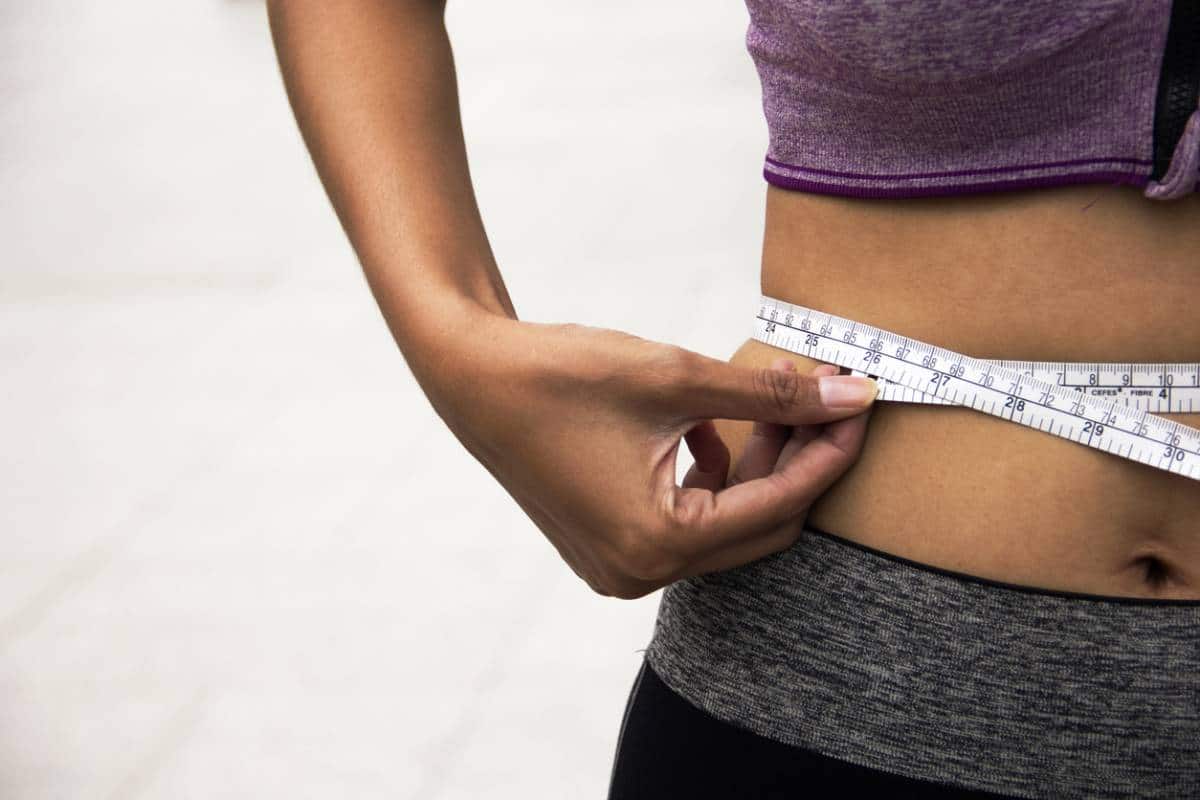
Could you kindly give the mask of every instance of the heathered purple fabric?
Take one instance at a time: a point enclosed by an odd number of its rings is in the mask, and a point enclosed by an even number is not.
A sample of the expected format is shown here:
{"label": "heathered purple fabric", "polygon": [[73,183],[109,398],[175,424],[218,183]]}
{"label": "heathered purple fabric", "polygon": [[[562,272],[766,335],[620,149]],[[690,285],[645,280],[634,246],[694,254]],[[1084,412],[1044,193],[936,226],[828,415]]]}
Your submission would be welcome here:
{"label": "heathered purple fabric", "polygon": [[745,0],[751,17],[745,41],[760,76],[770,141],[763,172],[767,181],[785,188],[864,197],[911,197],[1090,182],[1141,185],[1147,198],[1172,199],[1195,191],[1200,170],[1200,110],[1193,114],[1164,179],[1151,181],[1156,90],[1170,15],[1170,0],[1041,0],[924,0],[902,3],[879,0]]}

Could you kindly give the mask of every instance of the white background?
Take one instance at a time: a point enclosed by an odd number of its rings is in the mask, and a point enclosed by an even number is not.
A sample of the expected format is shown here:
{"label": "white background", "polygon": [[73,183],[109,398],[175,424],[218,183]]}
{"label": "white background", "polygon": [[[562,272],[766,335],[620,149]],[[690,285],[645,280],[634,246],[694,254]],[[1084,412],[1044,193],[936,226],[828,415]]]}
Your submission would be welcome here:
{"label": "white background", "polygon": [[[0,625],[0,798],[603,798],[625,700],[652,628],[657,595],[633,603],[594,596],[433,413],[389,337],[299,141],[275,66],[261,2],[33,2],[0,4]],[[740,1],[450,2],[449,18],[473,173],[485,221],[521,318],[614,327],[725,358],[748,336],[758,289],[766,139],[756,74],[742,43],[748,16]]]}

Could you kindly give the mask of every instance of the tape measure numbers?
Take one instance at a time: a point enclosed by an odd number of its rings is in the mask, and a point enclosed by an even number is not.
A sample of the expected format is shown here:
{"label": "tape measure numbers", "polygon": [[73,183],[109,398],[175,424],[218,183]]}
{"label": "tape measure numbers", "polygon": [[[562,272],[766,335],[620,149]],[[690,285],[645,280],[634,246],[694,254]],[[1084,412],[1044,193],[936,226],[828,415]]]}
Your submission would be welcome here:
{"label": "tape measure numbers", "polygon": [[[1067,391],[1074,391],[1157,413],[1200,413],[1200,364],[1133,364],[1064,362],[1040,362],[979,359],[988,363],[1018,371],[1028,378],[1053,384]],[[950,401],[877,377],[880,387],[879,399],[900,402],[935,404],[954,404]],[[852,370],[853,374],[867,374],[859,370]]]}
{"label": "tape measure numbers", "polygon": [[880,385],[879,400],[964,406],[1140,463],[1200,480],[1200,431],[1152,413],[1200,412],[1200,364],[1143,364],[998,361],[974,358],[878,328],[762,295],[752,337],[770,345],[847,368],[876,379]]}

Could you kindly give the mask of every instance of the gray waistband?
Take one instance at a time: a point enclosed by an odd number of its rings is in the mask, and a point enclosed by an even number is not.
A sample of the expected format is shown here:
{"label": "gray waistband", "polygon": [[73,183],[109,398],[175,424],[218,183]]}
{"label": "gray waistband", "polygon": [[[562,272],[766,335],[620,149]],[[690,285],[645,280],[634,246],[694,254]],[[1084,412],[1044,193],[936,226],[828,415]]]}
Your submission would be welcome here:
{"label": "gray waistband", "polygon": [[1007,587],[929,568],[857,546],[830,534],[808,531],[791,549],[741,568],[676,583],[664,590],[648,659],[669,687],[714,716],[772,738],[886,772],[1025,797],[1200,797],[1200,603],[1115,600]]}

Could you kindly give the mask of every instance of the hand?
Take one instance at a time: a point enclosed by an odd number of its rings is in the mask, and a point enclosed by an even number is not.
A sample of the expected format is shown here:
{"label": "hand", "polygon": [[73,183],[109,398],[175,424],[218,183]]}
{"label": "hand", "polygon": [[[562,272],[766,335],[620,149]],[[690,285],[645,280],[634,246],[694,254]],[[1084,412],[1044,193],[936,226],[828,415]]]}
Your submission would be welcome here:
{"label": "hand", "polygon": [[[731,471],[729,450],[711,420],[703,420],[685,434],[684,439],[694,460],[682,483],[683,488],[699,488],[714,492],[748,481],[764,477],[784,468],[806,447],[826,430],[836,443],[857,456],[861,449],[862,439],[872,406],[861,415],[828,424],[809,424],[792,426],[767,422],[755,421],[749,436],[745,439],[737,465]],[[780,530],[771,533],[791,545],[800,534],[808,513],[808,507],[782,526],[792,533]],[[807,373],[814,378],[840,375],[837,365],[820,364]],[[777,358],[771,364],[770,369],[792,372],[797,368],[788,358]],[[850,448],[846,435],[858,437]]]}
{"label": "hand", "polygon": [[[870,379],[836,375],[837,367],[825,364],[804,376],[782,358],[769,369],[736,366],[681,348],[616,331],[580,325],[523,322],[481,311],[469,324],[470,346],[443,345],[435,367],[417,375],[435,408],[464,446],[495,476],[579,576],[599,593],[625,598],[640,597],[678,579],[741,565],[792,545],[809,507],[854,461],[860,452],[876,387]],[[758,423],[727,484],[730,454],[711,423],[713,418],[754,420]],[[675,484],[675,461],[682,438],[696,459],[681,486]],[[442,342],[465,341],[449,331]]]}

